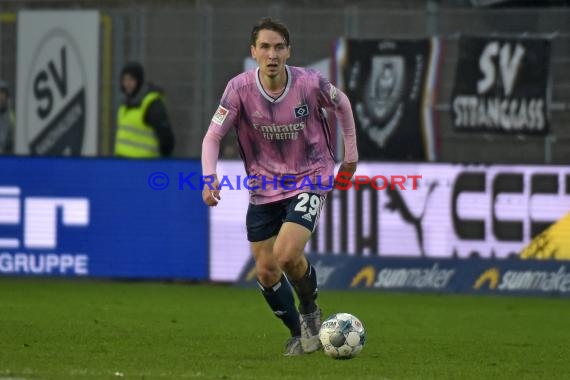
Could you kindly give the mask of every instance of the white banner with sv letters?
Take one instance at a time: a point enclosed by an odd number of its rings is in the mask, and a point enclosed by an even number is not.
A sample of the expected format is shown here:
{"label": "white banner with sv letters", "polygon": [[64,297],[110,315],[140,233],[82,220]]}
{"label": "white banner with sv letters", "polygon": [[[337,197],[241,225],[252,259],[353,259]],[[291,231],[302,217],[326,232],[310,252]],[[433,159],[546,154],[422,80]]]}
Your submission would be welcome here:
{"label": "white banner with sv letters", "polygon": [[17,93],[16,154],[43,155],[88,156],[97,154],[97,133],[99,57],[99,11],[19,11],[18,16]]}

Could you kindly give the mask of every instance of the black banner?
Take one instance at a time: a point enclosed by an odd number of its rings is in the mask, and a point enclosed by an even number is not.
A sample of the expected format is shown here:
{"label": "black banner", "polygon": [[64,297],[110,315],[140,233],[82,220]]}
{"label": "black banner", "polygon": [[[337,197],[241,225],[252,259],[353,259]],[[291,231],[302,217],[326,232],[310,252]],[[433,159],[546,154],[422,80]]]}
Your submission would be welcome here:
{"label": "black banner", "polygon": [[455,131],[475,131],[509,133],[544,134],[548,132],[548,84],[550,53],[550,40],[538,38],[508,38],[462,37],[459,41],[459,57],[457,63],[455,82],[451,103],[453,123]]}
{"label": "black banner", "polygon": [[425,129],[422,111],[425,84],[430,62],[431,43],[429,39],[423,40],[346,40],[347,56],[343,71],[344,90],[351,101],[356,123],[360,159],[411,160],[415,161],[428,159],[428,150],[424,135],[432,132]]}

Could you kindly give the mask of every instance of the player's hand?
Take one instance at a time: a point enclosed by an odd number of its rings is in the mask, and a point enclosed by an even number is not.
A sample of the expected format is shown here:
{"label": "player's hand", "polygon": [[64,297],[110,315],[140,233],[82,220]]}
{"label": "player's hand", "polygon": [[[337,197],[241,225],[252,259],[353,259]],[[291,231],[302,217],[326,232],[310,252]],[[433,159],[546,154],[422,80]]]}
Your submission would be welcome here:
{"label": "player's hand", "polygon": [[217,175],[213,174],[214,180],[211,184],[204,184],[204,188],[202,192],[203,202],[208,206],[212,207],[217,205],[219,200],[221,200],[220,192],[219,187],[219,181]]}
{"label": "player's hand", "polygon": [[[351,179],[355,172],[357,167],[357,163],[356,162],[350,163],[343,162],[339,168],[337,175],[335,177],[335,186],[344,185]],[[344,181],[339,181],[339,179],[341,179]]]}

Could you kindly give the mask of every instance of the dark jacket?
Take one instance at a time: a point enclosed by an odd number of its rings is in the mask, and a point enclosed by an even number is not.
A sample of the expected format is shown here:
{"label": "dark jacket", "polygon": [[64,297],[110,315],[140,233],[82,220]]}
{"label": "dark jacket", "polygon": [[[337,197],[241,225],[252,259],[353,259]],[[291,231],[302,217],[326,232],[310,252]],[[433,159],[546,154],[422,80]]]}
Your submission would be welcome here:
{"label": "dark jacket", "polygon": [[[171,156],[175,144],[175,140],[166,108],[165,103],[161,100],[157,98],[149,107],[144,117],[146,122],[155,130],[160,146],[161,156],[166,157]],[[163,90],[157,86],[156,86],[151,83],[143,84],[137,92],[131,97],[125,97],[123,104],[128,108],[134,107],[132,108],[140,107],[142,101],[147,94],[152,91],[158,92],[162,94]]]}

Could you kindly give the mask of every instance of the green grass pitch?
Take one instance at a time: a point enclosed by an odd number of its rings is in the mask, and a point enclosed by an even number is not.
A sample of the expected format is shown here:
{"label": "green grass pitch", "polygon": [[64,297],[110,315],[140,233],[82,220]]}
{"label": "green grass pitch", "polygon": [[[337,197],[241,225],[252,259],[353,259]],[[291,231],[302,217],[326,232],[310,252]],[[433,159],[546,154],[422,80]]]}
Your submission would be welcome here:
{"label": "green grass pitch", "polygon": [[351,360],[339,361],[328,358],[322,352],[291,358],[281,356],[281,348],[287,337],[286,330],[268,308],[257,290],[218,285],[196,285],[171,283],[12,278],[0,278],[0,379],[312,379],[557,379],[570,378],[570,300],[515,297],[499,297],[323,291],[318,298],[325,314],[344,311],[357,315],[367,328],[367,341],[361,355]]}

